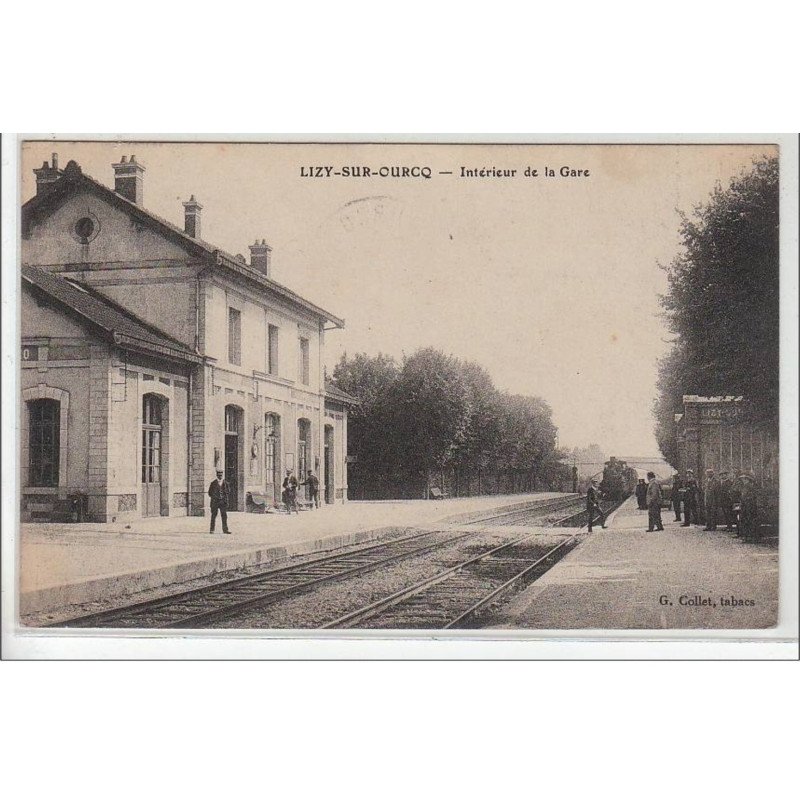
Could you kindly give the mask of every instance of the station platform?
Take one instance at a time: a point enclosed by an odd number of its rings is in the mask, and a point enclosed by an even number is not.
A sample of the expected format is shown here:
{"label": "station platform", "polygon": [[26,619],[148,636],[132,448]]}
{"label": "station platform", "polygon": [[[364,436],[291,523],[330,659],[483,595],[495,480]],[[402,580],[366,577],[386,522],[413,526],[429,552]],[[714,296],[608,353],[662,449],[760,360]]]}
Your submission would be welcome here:
{"label": "station platform", "polygon": [[647,532],[647,511],[639,510],[634,498],[630,498],[613,514],[605,530],[598,528],[544,575],[497,612],[490,627],[558,630],[635,629],[761,629],[776,626],[778,619],[778,550],[773,546],[746,543],[723,529],[706,533],[701,526],[681,527],[670,510],[663,511],[664,532]]}
{"label": "station platform", "polygon": [[227,515],[232,535],[223,535],[219,518],[215,535],[209,535],[209,517],[151,518],[129,523],[26,523],[20,527],[19,554],[20,558],[19,615],[25,624],[40,624],[50,618],[68,616],[64,609],[83,604],[118,600],[129,595],[222,572],[369,541],[407,529],[452,520],[460,522],[496,509],[507,509],[533,501],[562,496],[551,491],[531,494],[500,495],[436,500],[384,501],[356,501],[304,511],[297,515],[234,513]]}

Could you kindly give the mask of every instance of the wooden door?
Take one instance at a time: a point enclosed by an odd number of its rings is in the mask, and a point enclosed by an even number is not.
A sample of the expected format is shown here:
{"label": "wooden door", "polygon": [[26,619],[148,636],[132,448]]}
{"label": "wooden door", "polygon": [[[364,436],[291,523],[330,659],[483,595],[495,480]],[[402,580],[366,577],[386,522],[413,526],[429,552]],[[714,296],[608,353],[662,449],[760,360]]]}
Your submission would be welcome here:
{"label": "wooden door", "polygon": [[225,438],[225,480],[227,481],[229,489],[228,511],[238,511],[238,482],[239,460],[238,456],[239,444],[239,439],[238,434],[226,433]]}

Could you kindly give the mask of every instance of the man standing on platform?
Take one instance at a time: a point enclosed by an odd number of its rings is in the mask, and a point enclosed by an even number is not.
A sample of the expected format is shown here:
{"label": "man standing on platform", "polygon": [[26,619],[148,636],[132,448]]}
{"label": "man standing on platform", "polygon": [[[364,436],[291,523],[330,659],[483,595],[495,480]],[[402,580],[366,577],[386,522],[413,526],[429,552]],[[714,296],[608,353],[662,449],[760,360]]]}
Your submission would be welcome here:
{"label": "man standing on platform", "polygon": [[683,515],[684,521],[681,527],[690,527],[693,521],[695,524],[699,523],[698,512],[698,503],[699,489],[692,470],[686,470],[686,477],[683,484]]}
{"label": "man standing on platform", "polygon": [[228,529],[227,516],[227,510],[229,498],[229,487],[227,483],[223,478],[223,470],[216,470],[216,479],[212,481],[207,492],[210,498],[211,515],[210,528],[211,535],[215,532],[215,525],[218,512],[222,519],[223,534],[229,534],[233,533]]}
{"label": "man standing on platform", "polygon": [[282,486],[283,491],[282,494],[283,501],[286,505],[287,513],[291,514],[292,509],[299,514],[299,510],[297,502],[297,492],[298,482],[291,469],[286,469],[286,476],[283,481]]}
{"label": "man standing on platform", "polygon": [[663,531],[664,529],[661,517],[661,506],[662,494],[660,485],[653,472],[647,472],[648,481],[647,496],[648,518],[648,532],[659,531]]}
{"label": "man standing on platform", "polygon": [[646,501],[647,487],[644,479],[639,478],[635,489],[635,493],[637,500],[639,510],[644,510],[647,508]]}
{"label": "man standing on platform", "polygon": [[733,482],[727,470],[721,470],[720,474],[719,493],[719,510],[725,523],[725,531],[733,531]]}
{"label": "man standing on platform", "polygon": [[319,479],[315,476],[313,471],[309,470],[306,478],[301,485],[307,485],[309,500],[313,507],[319,508]]}
{"label": "man standing on platform", "polygon": [[717,526],[717,513],[720,500],[720,490],[719,483],[715,475],[714,470],[710,468],[706,470],[706,477],[704,491],[705,526],[704,531],[715,531]]}
{"label": "man standing on platform", "polygon": [[755,477],[752,472],[744,472],[739,477],[742,482],[739,523],[739,534],[747,541],[753,542],[759,540],[759,531],[758,500]]}
{"label": "man standing on platform", "polygon": [[605,516],[599,504],[599,493],[596,480],[592,479],[587,491],[586,504],[588,515],[588,532],[592,533],[592,528],[597,519],[594,519],[595,513],[599,514],[599,519],[601,522],[601,527],[605,529]]}
{"label": "man standing on platform", "polygon": [[672,483],[671,496],[672,507],[675,514],[675,521],[681,522],[681,504],[684,495],[683,482],[679,472],[675,472]]}

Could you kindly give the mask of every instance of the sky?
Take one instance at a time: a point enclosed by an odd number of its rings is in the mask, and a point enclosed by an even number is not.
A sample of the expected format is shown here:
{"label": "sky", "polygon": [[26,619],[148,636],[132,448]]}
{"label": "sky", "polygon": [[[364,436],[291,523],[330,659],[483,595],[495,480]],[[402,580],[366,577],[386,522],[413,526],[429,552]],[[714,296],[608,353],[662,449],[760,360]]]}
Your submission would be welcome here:
{"label": "sky", "polygon": [[[660,314],[658,295],[666,290],[666,276],[659,267],[680,252],[679,215],[706,201],[717,182],[724,186],[758,157],[775,152],[769,145],[414,145],[67,142],[25,142],[22,151],[22,201],[36,193],[32,170],[57,151],[61,168],[74,158],[90,176],[113,187],[112,163],[132,154],[145,166],[143,206],[182,227],[184,202],[193,193],[202,204],[202,237],[226,251],[249,255],[248,245],[264,238],[272,247],[272,277],[346,321],[345,330],[327,333],[326,357],[329,373],[343,352],[386,353],[399,358],[427,345],[484,365],[500,390],[542,397],[550,404],[562,448],[598,443],[608,455],[657,455],[651,410],[656,391],[656,361],[667,349],[670,335]],[[347,166],[430,168],[430,177],[304,177],[310,168],[326,166],[342,171]],[[517,169],[514,177],[462,177],[462,169]],[[560,177],[560,168],[589,171],[588,177]],[[524,175],[526,168],[539,171],[536,177]],[[545,166],[557,174],[545,178]]]}

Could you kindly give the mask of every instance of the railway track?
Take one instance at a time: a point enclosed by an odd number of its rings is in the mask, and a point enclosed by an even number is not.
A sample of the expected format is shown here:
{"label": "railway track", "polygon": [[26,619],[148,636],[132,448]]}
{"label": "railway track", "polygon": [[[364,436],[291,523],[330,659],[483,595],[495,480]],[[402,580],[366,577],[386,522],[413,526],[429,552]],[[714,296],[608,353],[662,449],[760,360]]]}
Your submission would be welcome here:
{"label": "railway track", "polygon": [[544,501],[532,508],[517,509],[503,512],[498,512],[462,523],[466,525],[475,525],[490,522],[500,526],[523,525],[531,523],[534,519],[541,519],[543,514],[553,513],[573,507],[583,507],[585,502],[579,495],[566,498],[558,498]]}
{"label": "railway track", "polygon": [[424,531],[390,541],[338,554],[322,556],[300,564],[266,570],[252,575],[232,579],[107,611],[87,615],[56,624],[51,627],[185,628],[203,627],[236,614],[278,601],[327,583],[366,573],[399,560],[426,553],[471,535],[463,532],[442,539],[440,531]]}
{"label": "railway track", "polygon": [[[315,558],[300,564],[268,569],[252,575],[224,580],[204,587],[188,590],[110,610],[98,612],[51,624],[49,627],[108,628],[202,628],[246,612],[265,607],[323,585],[366,574],[397,562],[426,554],[476,535],[463,529],[450,535],[445,531],[422,531],[397,539]],[[496,513],[471,521],[469,525],[501,520],[500,524],[521,524],[520,519],[530,523],[556,511],[574,504],[575,498],[538,501],[525,509]]]}
{"label": "railway track", "polygon": [[[573,514],[565,517],[558,521],[556,525],[564,527],[582,527],[588,524],[588,511],[583,506]],[[603,510],[607,521],[615,511],[621,506],[624,500],[616,501],[610,506]]]}
{"label": "railway track", "polygon": [[[535,541],[537,534],[528,534],[506,543],[486,550],[415,584],[340,617],[322,626],[327,629],[375,628],[380,629],[449,629],[474,627],[481,613],[514,588],[529,584],[547,571],[577,543],[579,533],[565,535],[561,543],[544,547]],[[560,522],[574,518],[574,514],[563,518]]]}

